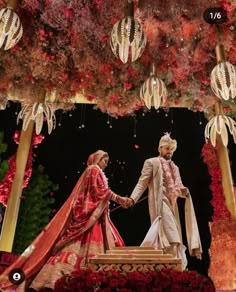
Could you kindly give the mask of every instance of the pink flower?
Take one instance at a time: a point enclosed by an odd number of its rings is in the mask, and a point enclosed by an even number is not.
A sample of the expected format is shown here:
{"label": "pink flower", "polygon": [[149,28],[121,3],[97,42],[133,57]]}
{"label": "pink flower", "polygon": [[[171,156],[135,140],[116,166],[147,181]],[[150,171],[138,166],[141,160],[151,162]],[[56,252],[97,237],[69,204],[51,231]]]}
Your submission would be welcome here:
{"label": "pink flower", "polygon": [[114,95],[110,97],[110,100],[113,102],[117,102],[119,100],[119,96],[118,95]]}
{"label": "pink flower", "polygon": [[100,36],[99,34],[99,39],[104,42],[109,40],[109,39],[106,35],[102,34]]}
{"label": "pink flower", "polygon": [[209,85],[210,83],[210,79],[204,79],[200,81],[205,85]]}
{"label": "pink flower", "polygon": [[63,72],[61,76],[61,79],[64,83],[68,78],[68,73],[64,72]]}
{"label": "pink flower", "polygon": [[132,84],[127,82],[124,82],[124,88],[129,90],[130,89],[132,88]]}
{"label": "pink flower", "polygon": [[66,17],[70,19],[74,18],[73,17],[73,13],[72,15],[70,8],[66,7],[65,9],[64,7],[64,12]]}

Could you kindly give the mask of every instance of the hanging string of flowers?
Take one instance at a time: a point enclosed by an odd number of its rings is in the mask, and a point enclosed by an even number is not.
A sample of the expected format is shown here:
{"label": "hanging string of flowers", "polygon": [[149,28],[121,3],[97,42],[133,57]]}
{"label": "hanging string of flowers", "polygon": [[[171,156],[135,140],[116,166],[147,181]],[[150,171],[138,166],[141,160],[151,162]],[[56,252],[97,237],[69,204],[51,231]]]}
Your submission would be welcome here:
{"label": "hanging string of flowers", "polygon": [[[16,170],[16,153],[9,158],[8,162],[9,164],[9,168],[5,175],[4,179],[3,180],[0,184],[0,203],[6,207],[9,196],[14,178]],[[32,172],[33,147],[34,148],[36,148],[41,143],[45,136],[41,135],[37,135],[33,132],[32,140],[29,152],[29,154],[26,166],[23,184],[21,188],[26,188],[29,182]],[[16,144],[19,144],[20,134],[20,130],[19,132],[18,130],[14,133],[13,138]],[[22,196],[21,199],[25,199]]]}
{"label": "hanging string of flowers", "polygon": [[203,160],[206,164],[208,168],[209,175],[211,176],[211,181],[210,188],[212,192],[212,198],[211,203],[213,207],[213,222],[221,219],[225,219],[230,218],[230,213],[227,208],[225,204],[224,194],[223,192],[222,181],[221,170],[219,165],[217,156],[215,148],[210,144],[212,143],[205,143],[202,149],[202,154]]}

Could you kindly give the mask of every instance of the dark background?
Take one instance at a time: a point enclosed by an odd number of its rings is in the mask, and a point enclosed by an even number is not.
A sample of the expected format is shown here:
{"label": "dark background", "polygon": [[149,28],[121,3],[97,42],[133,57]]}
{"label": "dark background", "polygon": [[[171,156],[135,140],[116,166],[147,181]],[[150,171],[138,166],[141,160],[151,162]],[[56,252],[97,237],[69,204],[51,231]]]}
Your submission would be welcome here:
{"label": "dark background", "polygon": [[[45,122],[42,132],[46,138],[34,151],[34,165],[41,164],[45,167],[45,171],[50,177],[53,182],[59,185],[59,189],[55,194],[55,208],[58,209],[70,194],[81,173],[85,169],[87,158],[91,153],[99,149],[107,151],[110,157],[110,162],[105,172],[108,178],[111,189],[120,195],[129,196],[138,180],[144,160],[157,155],[158,143],[164,132],[171,132],[171,137],[177,139],[178,146],[173,159],[180,169],[183,183],[190,189],[194,205],[204,252],[202,261],[190,257],[188,268],[196,270],[206,275],[209,267],[209,256],[208,251],[210,244],[209,222],[213,211],[210,203],[211,195],[209,188],[210,178],[208,174],[206,165],[202,162],[201,151],[204,144],[204,130],[207,122],[203,113],[195,112],[182,108],[173,108],[168,111],[151,109],[153,110],[145,112],[141,110],[132,116],[116,119],[104,114],[99,110],[95,110],[93,105],[75,105],[73,110],[65,112],[59,109],[56,113],[56,127],[49,136]],[[111,201],[111,218],[125,241],[126,245],[140,245],[150,225],[147,201],[145,198],[131,209],[121,209]],[[10,101],[5,111],[0,111],[0,130],[4,132],[4,139],[8,146],[7,152],[2,155],[6,159],[16,152],[17,146],[12,138],[16,129],[21,129],[21,123],[16,126],[16,119],[21,106]],[[229,137],[230,158],[232,162],[233,177],[235,172],[236,150],[231,137]],[[184,201],[180,199],[178,203],[182,214]],[[185,233],[183,229],[184,241],[186,242]],[[183,215],[181,216],[182,224],[184,221]],[[142,197],[147,196],[146,191]]]}

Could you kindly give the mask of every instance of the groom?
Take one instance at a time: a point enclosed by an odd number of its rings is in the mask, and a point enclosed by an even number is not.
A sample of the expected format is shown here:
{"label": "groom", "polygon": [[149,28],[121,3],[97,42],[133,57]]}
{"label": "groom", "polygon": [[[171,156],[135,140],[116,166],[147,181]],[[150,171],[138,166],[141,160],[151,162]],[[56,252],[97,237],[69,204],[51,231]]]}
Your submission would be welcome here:
{"label": "groom", "polygon": [[187,265],[187,260],[185,252],[186,248],[183,244],[182,237],[181,227],[178,210],[177,199],[180,197],[186,199],[185,206],[185,212],[186,232],[189,252],[191,256],[195,256],[201,259],[202,250],[196,218],[189,190],[182,183],[178,167],[171,159],[177,147],[177,141],[171,138],[170,134],[166,133],[160,139],[158,148],[159,156],[145,160],[140,177],[127,203],[127,207],[134,205],[139,199],[148,187],[148,195],[149,211],[151,222],[151,226],[142,244],[145,246],[152,246],[156,248],[161,248],[166,253],[170,253],[175,257],[182,258],[182,268],[185,269]]}

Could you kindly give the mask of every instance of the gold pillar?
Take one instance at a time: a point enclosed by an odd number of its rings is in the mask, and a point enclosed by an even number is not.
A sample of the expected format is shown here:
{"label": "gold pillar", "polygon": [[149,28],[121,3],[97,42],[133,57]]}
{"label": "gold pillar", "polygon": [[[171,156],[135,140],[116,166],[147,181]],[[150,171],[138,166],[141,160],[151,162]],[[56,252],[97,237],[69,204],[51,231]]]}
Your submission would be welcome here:
{"label": "gold pillar", "polygon": [[[227,147],[224,146],[221,138],[222,137],[217,134],[216,150],[219,164],[221,170],[222,176],[222,185],[225,198],[225,203],[227,208],[231,214],[231,218],[236,219],[236,203],[234,193],[233,181],[232,176],[229,158],[228,151]],[[217,115],[222,114],[223,114],[222,104],[218,102],[215,106],[215,111]]]}
{"label": "gold pillar", "polygon": [[29,151],[31,143],[33,130],[34,126],[34,122],[35,121],[31,120],[28,127],[25,131],[21,131],[21,134],[16,156],[16,171],[12,185],[5,214],[4,215],[4,220],[3,222],[0,243],[0,251],[4,251],[11,252],[12,250],[13,243],[20,204],[20,199],[22,192],[22,188],[24,177],[26,164],[28,159]]}
{"label": "gold pillar", "polygon": [[13,9],[15,12],[17,5],[17,0],[8,0],[6,4],[6,7],[9,8]]}
{"label": "gold pillar", "polygon": [[227,208],[231,214],[231,218],[236,219],[236,205],[234,193],[233,183],[230,164],[229,159],[228,153],[228,149],[223,145],[221,138],[217,140],[217,142],[216,149],[219,163],[222,175],[222,184],[225,197],[225,203]]}
{"label": "gold pillar", "polygon": [[[228,149],[223,144],[221,137],[217,134],[217,140],[216,149],[219,163],[222,175],[222,183],[226,206],[230,213],[232,218],[236,219],[236,205],[234,193],[233,182],[230,164],[229,160]],[[219,43],[216,47],[216,53],[217,63],[224,62],[226,61],[226,57],[223,44]],[[215,111],[216,115],[224,115],[223,110],[221,102],[217,102],[215,106]]]}
{"label": "gold pillar", "polygon": [[[4,251],[11,252],[12,250],[17,221],[20,204],[20,199],[22,192],[22,188],[25,172],[26,165],[28,160],[34,126],[34,120],[31,120],[25,132],[22,129],[18,147],[16,155],[16,171],[9,196],[6,210],[4,216],[0,241],[0,251]],[[38,102],[44,102],[46,93],[45,89],[41,88],[38,93]]]}

